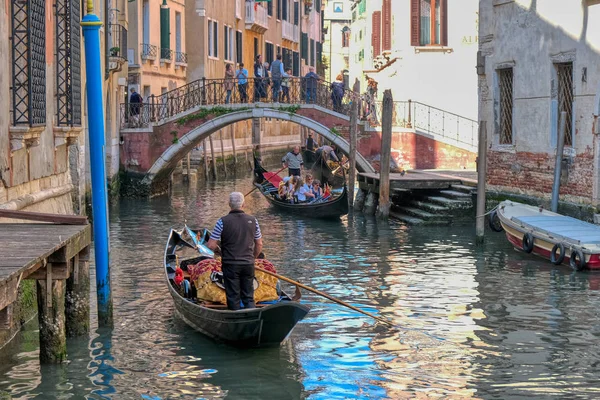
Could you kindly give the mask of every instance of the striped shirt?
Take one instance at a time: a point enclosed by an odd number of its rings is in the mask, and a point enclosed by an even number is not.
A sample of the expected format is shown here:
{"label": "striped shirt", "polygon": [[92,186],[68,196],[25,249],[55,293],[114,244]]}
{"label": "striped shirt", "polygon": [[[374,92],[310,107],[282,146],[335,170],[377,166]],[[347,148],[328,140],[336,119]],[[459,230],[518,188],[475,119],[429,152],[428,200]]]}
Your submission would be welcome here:
{"label": "striped shirt", "polygon": [[[222,219],[219,219],[216,224],[211,234],[210,239],[217,241],[221,240],[221,235],[223,231],[223,223]],[[254,239],[257,240],[262,238],[262,236],[259,224],[257,220],[255,218],[255,226]]]}

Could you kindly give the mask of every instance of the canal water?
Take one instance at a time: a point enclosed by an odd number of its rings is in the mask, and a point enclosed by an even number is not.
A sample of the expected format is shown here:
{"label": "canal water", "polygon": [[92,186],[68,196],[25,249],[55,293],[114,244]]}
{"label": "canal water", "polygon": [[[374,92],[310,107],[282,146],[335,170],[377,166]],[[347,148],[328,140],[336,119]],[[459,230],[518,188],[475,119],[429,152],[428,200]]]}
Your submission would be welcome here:
{"label": "canal water", "polygon": [[373,323],[371,319],[305,292],[304,300],[312,310],[279,349],[240,350],[216,344],[191,329],[173,315],[172,303],[164,279],[161,259],[170,226],[211,226],[227,209],[227,194],[234,190],[247,192],[252,186],[248,178],[201,185],[195,190],[176,186],[171,197],[148,200],[124,200],[111,208],[111,251],[115,324],[112,330],[98,330],[94,313],[91,337],[68,341],[69,364],[39,367],[37,321],[33,321],[7,346],[0,351],[0,398],[27,399],[250,399],[449,398],[518,399],[527,397],[550,398],[600,398],[600,374],[599,273],[576,273],[511,249],[503,235],[489,232],[485,247],[475,247],[473,222],[457,223],[450,227],[408,227],[396,222],[384,223],[362,215],[349,216],[337,221],[316,221],[296,218],[271,210],[257,192],[247,197],[247,210],[259,218],[265,241],[265,252],[283,274],[317,288],[365,310],[395,321],[397,329]]}

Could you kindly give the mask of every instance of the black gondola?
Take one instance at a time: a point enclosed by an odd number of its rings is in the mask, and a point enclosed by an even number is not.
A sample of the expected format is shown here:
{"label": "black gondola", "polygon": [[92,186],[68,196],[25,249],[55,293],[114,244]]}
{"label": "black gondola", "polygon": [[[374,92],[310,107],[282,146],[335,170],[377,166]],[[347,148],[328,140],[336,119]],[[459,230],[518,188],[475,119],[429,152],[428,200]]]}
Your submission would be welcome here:
{"label": "black gondola", "polygon": [[[177,252],[183,252],[184,248],[195,249],[200,253],[186,260],[182,260],[180,266],[184,270],[188,264],[196,263],[205,258],[212,258],[213,254],[204,244],[207,239],[206,229],[201,239],[197,239],[197,232],[186,227],[182,230],[171,230],[165,251],[164,260],[165,271],[169,290],[174,302],[176,312],[181,319],[194,329],[217,341],[240,347],[268,347],[277,346],[286,339],[298,322],[304,318],[309,311],[308,307],[299,303],[300,291],[296,287],[296,294],[293,298],[283,292],[280,301],[274,304],[263,305],[259,304],[254,309],[234,311],[227,310],[225,305],[210,305],[199,303],[194,299],[184,297],[179,291],[177,286],[174,282],[175,272],[179,258]],[[185,232],[191,233],[187,239]]]}
{"label": "black gondola", "polygon": [[329,201],[318,203],[310,203],[294,204],[279,200],[276,196],[277,188],[266,179],[264,175],[267,171],[260,165],[259,161],[255,157],[255,184],[260,192],[262,193],[269,203],[278,208],[299,216],[317,218],[338,218],[348,213],[348,193],[345,185],[343,186],[342,193],[338,196]]}

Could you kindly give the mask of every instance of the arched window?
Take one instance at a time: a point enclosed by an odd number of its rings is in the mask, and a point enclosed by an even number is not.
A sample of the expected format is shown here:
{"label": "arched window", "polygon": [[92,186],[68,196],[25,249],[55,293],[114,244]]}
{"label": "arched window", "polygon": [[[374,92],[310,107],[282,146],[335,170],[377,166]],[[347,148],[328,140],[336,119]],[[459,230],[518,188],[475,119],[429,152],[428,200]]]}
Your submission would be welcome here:
{"label": "arched window", "polygon": [[342,47],[349,47],[350,43],[350,28],[347,26],[345,26],[342,30]]}

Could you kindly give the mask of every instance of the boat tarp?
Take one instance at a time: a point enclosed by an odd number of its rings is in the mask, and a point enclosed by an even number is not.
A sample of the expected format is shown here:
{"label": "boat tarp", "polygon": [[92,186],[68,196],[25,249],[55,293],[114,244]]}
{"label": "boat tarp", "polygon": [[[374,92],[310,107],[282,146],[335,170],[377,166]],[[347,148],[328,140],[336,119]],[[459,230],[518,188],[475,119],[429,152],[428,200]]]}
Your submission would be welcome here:
{"label": "boat tarp", "polygon": [[577,241],[583,244],[600,244],[600,227],[577,219],[565,216],[527,216],[513,217],[512,220],[523,223],[551,234],[557,235]]}

